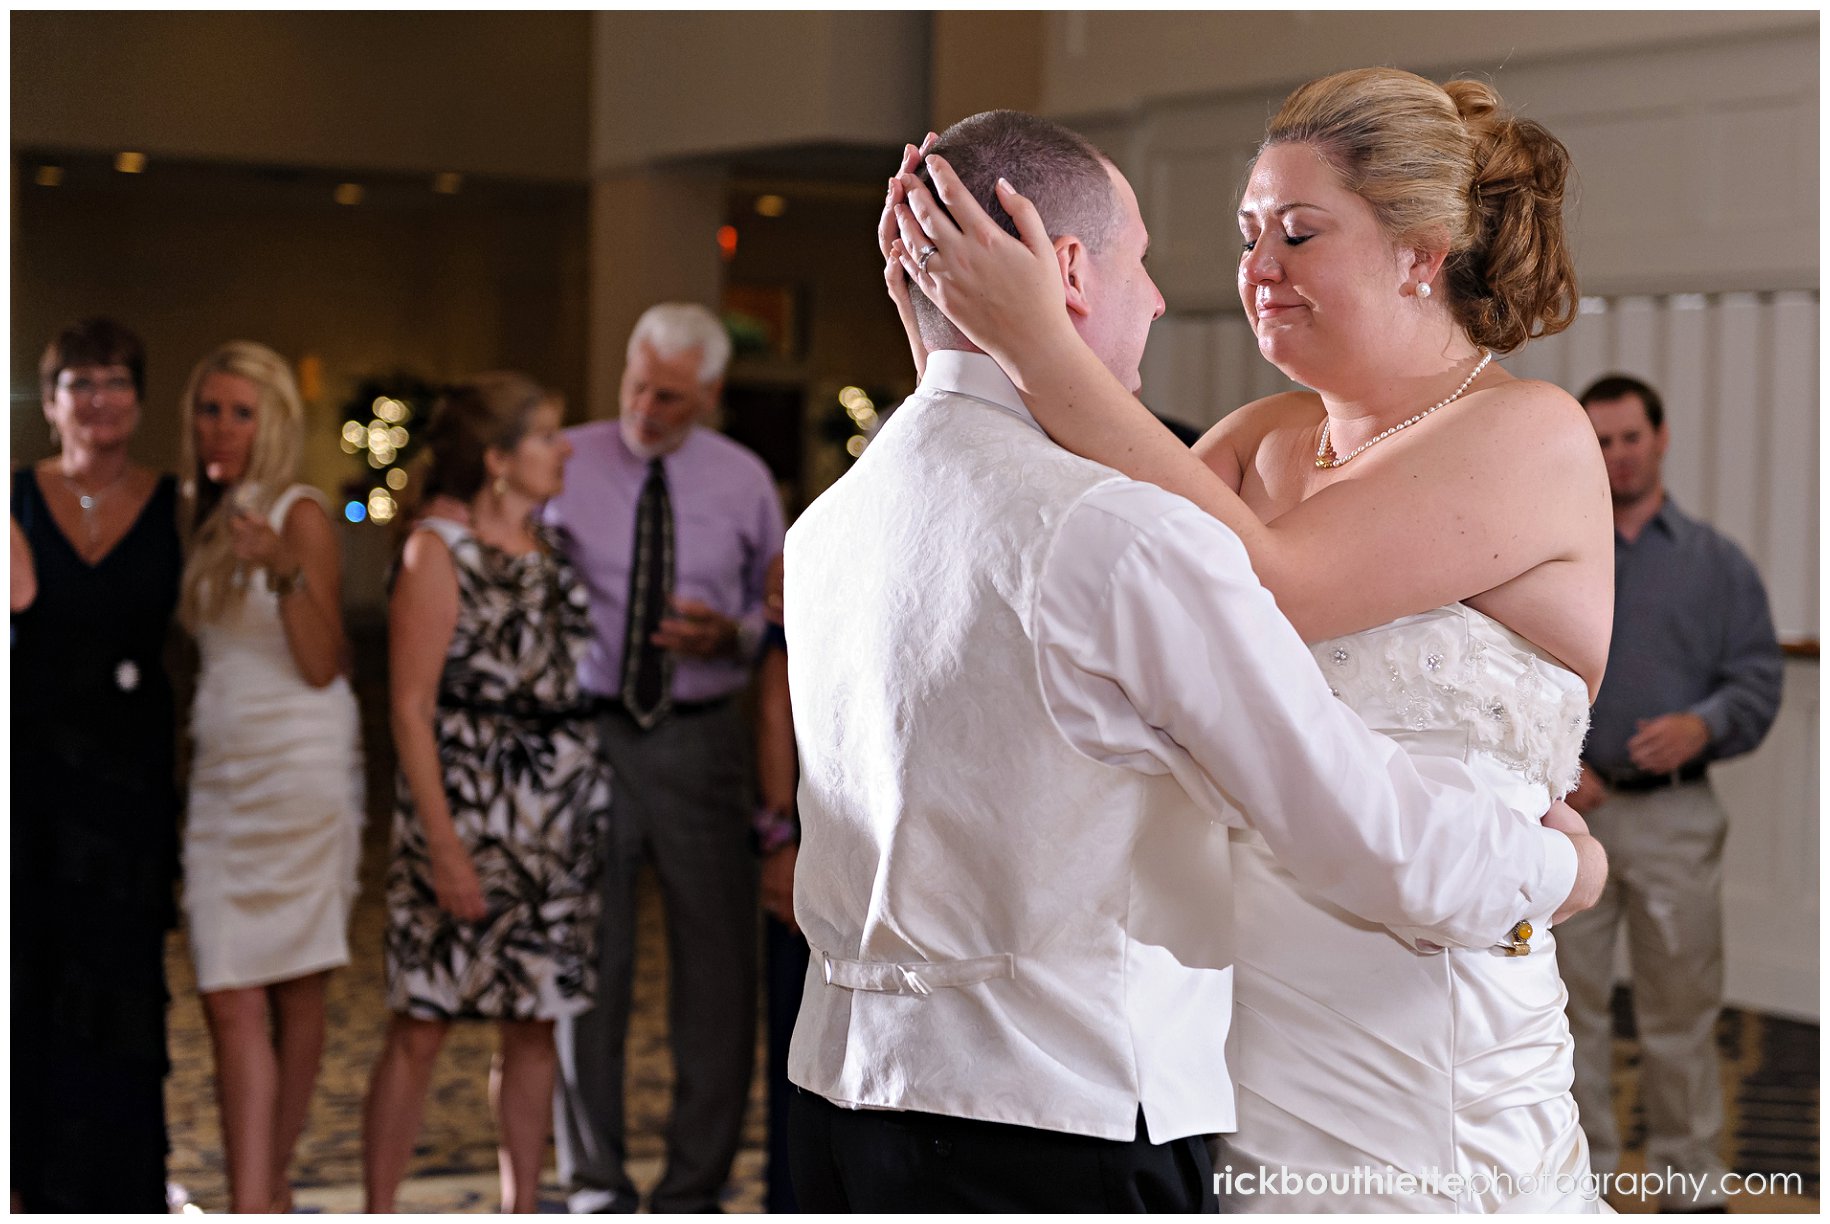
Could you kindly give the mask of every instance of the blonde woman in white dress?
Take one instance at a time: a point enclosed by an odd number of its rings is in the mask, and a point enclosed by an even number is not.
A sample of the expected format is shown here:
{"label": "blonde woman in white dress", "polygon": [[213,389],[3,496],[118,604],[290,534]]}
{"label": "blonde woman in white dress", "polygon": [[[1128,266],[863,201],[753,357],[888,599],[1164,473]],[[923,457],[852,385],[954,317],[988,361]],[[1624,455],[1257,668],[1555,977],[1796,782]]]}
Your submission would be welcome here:
{"label": "blonde woman in white dress", "polygon": [[212,1041],[232,1211],[288,1210],[288,1167],[309,1110],[325,1037],[327,971],[348,963],[347,926],[355,891],[361,816],[357,707],[346,674],[338,546],[323,494],[297,481],[304,420],[299,392],[284,359],[264,345],[232,341],[205,358],[193,372],[183,398],[186,555],[180,611],[198,643],[201,667],[192,718],[194,748],[183,856],[187,926]]}
{"label": "blonde woman in white dress", "polygon": [[[1612,532],[1605,470],[1583,411],[1557,387],[1513,378],[1491,359],[1571,323],[1578,297],[1561,217],[1568,153],[1542,126],[1510,116],[1490,86],[1467,80],[1441,86],[1398,69],[1365,69],[1314,80],[1292,94],[1272,121],[1239,206],[1239,292],[1262,355],[1305,388],[1240,407],[1190,450],[1174,440],[1079,341],[1063,310],[1061,260],[1077,271],[1076,291],[1090,297],[1156,291],[1091,241],[1045,233],[1030,203],[1004,183],[994,193],[1024,238],[1008,238],[939,158],[928,166],[949,218],[911,174],[901,175],[884,233],[892,262],[1010,375],[1039,423],[1066,448],[1191,498],[1238,533],[1259,577],[1312,648],[1336,695],[1415,755],[1455,755],[1526,819],[1574,784],[1589,699],[1601,680],[1612,624]],[[1574,1069],[1548,915],[1523,915],[1511,949],[1443,950],[1340,911],[1295,882],[1252,835],[1234,836],[1235,1006],[1227,1057],[1238,1088],[1238,1126],[1214,1161],[1222,1174],[1292,1173],[1297,1192],[1275,1195],[1228,1175],[1221,1189],[1233,1210],[1459,1212],[1597,1210],[1586,1145],[1569,1091]],[[1394,1174],[1439,1178],[1405,1189]],[[1214,217],[1215,242],[1234,219]]]}

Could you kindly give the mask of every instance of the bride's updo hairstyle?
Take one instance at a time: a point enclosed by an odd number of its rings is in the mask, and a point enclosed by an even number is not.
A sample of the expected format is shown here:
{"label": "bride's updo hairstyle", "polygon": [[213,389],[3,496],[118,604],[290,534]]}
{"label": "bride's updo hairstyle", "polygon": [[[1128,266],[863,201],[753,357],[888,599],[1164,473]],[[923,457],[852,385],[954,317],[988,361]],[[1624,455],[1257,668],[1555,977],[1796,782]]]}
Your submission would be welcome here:
{"label": "bride's updo hairstyle", "polygon": [[1438,290],[1447,289],[1447,306],[1475,344],[1505,354],[1536,336],[1557,334],[1575,319],[1579,299],[1572,260],[1564,239],[1562,208],[1570,161],[1566,147],[1538,122],[1514,117],[1490,85],[1466,78],[1443,85],[1392,67],[1339,72],[1307,83],[1290,95],[1272,120],[1261,149],[1283,144],[1307,144],[1327,159],[1349,189],[1370,203],[1386,235],[1395,242],[1446,243],[1448,252]]}

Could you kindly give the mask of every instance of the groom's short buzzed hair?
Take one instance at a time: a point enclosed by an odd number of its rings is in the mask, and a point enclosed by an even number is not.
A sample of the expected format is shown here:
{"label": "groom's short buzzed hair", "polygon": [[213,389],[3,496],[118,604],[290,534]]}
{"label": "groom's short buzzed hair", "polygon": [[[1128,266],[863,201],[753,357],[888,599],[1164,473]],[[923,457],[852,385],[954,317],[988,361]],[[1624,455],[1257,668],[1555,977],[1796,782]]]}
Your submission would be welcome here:
{"label": "groom's short buzzed hair", "polygon": [[[995,185],[1000,175],[1034,204],[1051,238],[1073,234],[1091,251],[1100,252],[1111,239],[1119,218],[1118,199],[1107,170],[1107,158],[1086,138],[1053,121],[1012,109],[978,113],[947,128],[930,152],[944,157],[967,189],[1002,229],[1016,237],[1016,226],[996,198]],[[923,340],[930,347],[955,347],[963,338],[917,287],[910,285],[911,298]],[[932,192],[932,182],[925,165],[917,168],[917,176]]]}

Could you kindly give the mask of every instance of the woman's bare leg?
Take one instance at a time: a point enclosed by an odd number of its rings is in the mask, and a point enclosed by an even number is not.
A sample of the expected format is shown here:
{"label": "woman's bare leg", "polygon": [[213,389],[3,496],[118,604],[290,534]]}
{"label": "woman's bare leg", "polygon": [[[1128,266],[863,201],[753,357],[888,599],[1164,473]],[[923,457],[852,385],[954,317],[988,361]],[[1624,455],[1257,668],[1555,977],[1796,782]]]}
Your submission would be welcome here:
{"label": "woman's bare leg", "polygon": [[275,1108],[278,1091],[278,1068],[269,1027],[265,987],[214,990],[202,996],[213,1047],[220,1118],[230,1190],[232,1212],[267,1212],[272,1206],[271,1174]]}
{"label": "woman's bare leg", "polygon": [[491,1068],[491,1098],[497,1115],[502,1212],[537,1212],[541,1166],[551,1126],[557,1059],[551,1021],[503,1021],[500,1025],[500,1050]]}
{"label": "woman's bare leg", "polygon": [[275,1017],[274,1043],[277,1055],[278,1088],[273,1127],[271,1181],[274,1211],[284,1212],[292,1208],[289,1169],[296,1146],[307,1121],[324,1048],[326,1023],[325,1003],[329,972],[325,971],[269,986],[269,997]]}
{"label": "woman's bare leg", "polygon": [[435,1061],[448,1027],[445,1022],[421,1020],[397,1014],[393,1018],[372,1075],[364,1111],[363,1165],[366,1212],[391,1212],[422,1123],[426,1095]]}

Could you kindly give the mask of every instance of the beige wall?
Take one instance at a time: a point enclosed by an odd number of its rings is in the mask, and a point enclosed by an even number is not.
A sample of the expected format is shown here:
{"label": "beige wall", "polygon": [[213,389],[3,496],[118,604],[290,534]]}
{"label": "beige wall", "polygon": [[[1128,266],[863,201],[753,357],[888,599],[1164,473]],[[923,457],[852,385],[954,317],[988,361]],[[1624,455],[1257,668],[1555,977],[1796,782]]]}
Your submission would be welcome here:
{"label": "beige wall", "polygon": [[15,147],[102,151],[133,149],[159,156],[306,166],[581,179],[586,167],[590,17],[585,13],[319,12],[17,12],[12,15],[12,134]]}
{"label": "beige wall", "polygon": [[1124,112],[1152,101],[1195,95],[1280,90],[1320,74],[1370,64],[1399,64],[1420,72],[1444,75],[1554,57],[1577,57],[1683,41],[1700,42],[1787,30],[1816,30],[1817,16],[1809,12],[1632,12],[1511,11],[1359,12],[1137,12],[1117,11],[1050,13],[1046,19],[1043,110],[1060,118]]}
{"label": "beige wall", "polygon": [[589,416],[596,418],[616,416],[618,387],[630,332],[643,310],[660,301],[693,301],[717,309],[721,279],[716,233],[724,214],[724,175],[714,168],[673,170],[641,170],[601,176],[591,187],[590,302],[587,375]]}
{"label": "beige wall", "polygon": [[936,132],[970,115],[993,109],[1041,110],[1049,14],[1035,11],[954,11],[936,12],[933,17],[930,125]]}
{"label": "beige wall", "polygon": [[927,118],[928,14],[917,12],[601,12],[594,17],[591,165],[599,173],[675,159],[814,144],[900,144]]}

